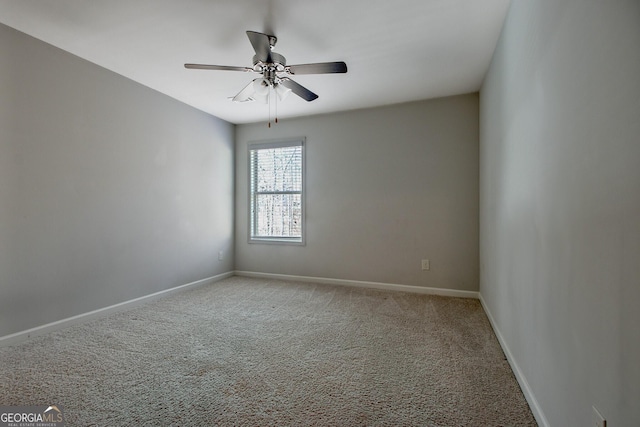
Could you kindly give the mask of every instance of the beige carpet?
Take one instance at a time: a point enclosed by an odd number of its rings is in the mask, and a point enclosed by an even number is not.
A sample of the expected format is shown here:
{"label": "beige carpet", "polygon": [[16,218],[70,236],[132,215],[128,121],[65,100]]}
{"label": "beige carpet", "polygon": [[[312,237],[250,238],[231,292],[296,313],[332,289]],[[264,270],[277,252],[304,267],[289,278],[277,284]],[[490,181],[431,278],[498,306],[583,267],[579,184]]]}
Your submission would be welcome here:
{"label": "beige carpet", "polygon": [[149,426],[291,426],[532,426],[536,423],[478,301],[335,286],[260,280],[234,277],[209,286],[195,289],[136,308],[0,349],[0,405],[62,405],[69,425],[102,426],[144,425]]}

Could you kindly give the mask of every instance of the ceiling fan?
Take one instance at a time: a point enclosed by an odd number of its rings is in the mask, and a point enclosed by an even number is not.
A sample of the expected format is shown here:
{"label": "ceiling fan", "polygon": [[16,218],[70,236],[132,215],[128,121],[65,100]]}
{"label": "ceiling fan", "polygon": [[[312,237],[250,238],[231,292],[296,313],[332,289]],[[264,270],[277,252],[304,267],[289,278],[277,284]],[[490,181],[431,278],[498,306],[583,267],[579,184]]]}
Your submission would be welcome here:
{"label": "ceiling fan", "polygon": [[248,30],[246,33],[255,52],[253,59],[253,67],[228,66],[184,63],[185,68],[190,69],[235,71],[254,72],[263,75],[251,82],[231,99],[237,102],[243,102],[257,100],[265,103],[269,103],[269,95],[271,88],[275,91],[279,99],[282,100],[291,92],[310,102],[318,98],[318,95],[286,76],[289,75],[347,73],[347,67],[345,62],[331,62],[291,65],[287,65],[285,56],[272,51],[278,39],[274,36]]}

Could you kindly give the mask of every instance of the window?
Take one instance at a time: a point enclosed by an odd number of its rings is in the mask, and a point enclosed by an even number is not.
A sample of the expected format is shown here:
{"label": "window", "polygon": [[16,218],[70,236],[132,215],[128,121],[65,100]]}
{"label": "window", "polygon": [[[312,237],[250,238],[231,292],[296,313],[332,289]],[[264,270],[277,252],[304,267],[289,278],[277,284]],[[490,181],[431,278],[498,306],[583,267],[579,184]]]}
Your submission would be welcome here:
{"label": "window", "polygon": [[304,196],[303,192],[304,146],[304,138],[294,140],[268,143],[255,143],[249,145],[250,217],[250,242],[267,242],[303,244],[304,228]]}

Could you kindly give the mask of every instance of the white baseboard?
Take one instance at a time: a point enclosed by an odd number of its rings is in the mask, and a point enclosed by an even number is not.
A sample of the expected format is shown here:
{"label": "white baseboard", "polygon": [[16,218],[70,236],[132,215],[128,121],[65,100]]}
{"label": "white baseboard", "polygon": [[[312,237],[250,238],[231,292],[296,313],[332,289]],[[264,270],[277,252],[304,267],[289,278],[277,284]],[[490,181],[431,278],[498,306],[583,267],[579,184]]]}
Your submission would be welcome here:
{"label": "white baseboard", "polygon": [[207,285],[233,276],[234,272],[229,272],[210,277],[141,297],[99,309],[67,318],[16,333],[0,337],[0,347],[17,343],[32,337],[41,335],[107,315],[116,312],[130,309],[148,302],[165,297],[178,292],[184,291],[190,288]]}
{"label": "white baseboard", "polygon": [[479,292],[449,289],[396,284],[350,280],[327,278],[289,275],[243,271],[235,271],[235,275],[240,276],[257,278],[316,283],[378,289],[383,290],[397,291],[455,297],[469,298],[478,299]]}
{"label": "white baseboard", "polygon": [[545,416],[529,384],[517,363],[498,327],[488,307],[481,294],[479,292],[479,298],[482,306],[488,318],[498,340],[520,386],[526,399],[537,422],[542,427],[549,427],[550,425]]}

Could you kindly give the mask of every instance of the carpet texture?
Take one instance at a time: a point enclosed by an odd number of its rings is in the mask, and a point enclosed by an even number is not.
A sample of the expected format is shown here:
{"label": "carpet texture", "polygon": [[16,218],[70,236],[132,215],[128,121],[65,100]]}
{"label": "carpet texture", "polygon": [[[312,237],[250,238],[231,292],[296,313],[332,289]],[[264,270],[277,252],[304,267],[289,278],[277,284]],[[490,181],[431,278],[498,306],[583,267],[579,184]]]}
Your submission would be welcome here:
{"label": "carpet texture", "polygon": [[58,405],[63,407],[68,426],[144,426],[303,426],[533,426],[537,425],[483,311],[477,300],[323,285],[232,277],[214,284],[177,294],[139,307],[0,349],[0,405]]}

